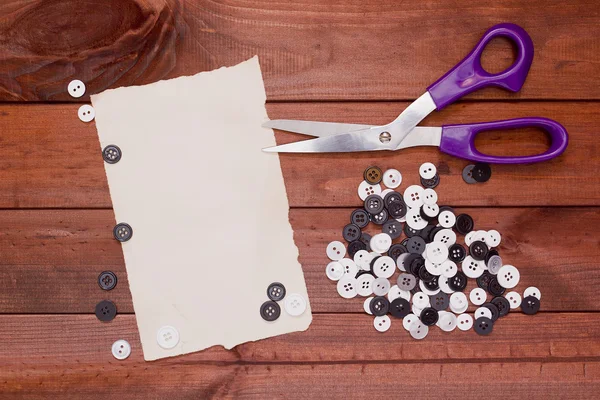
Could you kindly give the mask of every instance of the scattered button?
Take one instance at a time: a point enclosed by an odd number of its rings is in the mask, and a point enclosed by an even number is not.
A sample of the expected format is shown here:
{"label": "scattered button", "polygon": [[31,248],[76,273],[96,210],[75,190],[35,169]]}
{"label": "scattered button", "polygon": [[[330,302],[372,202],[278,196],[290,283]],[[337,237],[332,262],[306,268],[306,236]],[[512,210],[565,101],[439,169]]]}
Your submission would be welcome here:
{"label": "scattered button", "polygon": [[362,209],[357,209],[352,212],[351,217],[351,223],[355,224],[357,226],[361,229],[366,227],[369,223],[370,221],[370,217],[366,210]]}
{"label": "scattered button", "polygon": [[457,262],[461,262],[465,259],[466,255],[466,251],[464,247],[461,245],[457,243],[456,243],[449,247],[449,252],[448,256],[452,261]]}
{"label": "scattered button", "polygon": [[380,213],[373,215],[372,216],[372,222],[376,224],[377,225],[382,225],[386,222],[388,221],[389,217],[388,211],[384,208]]}
{"label": "scattered button", "polygon": [[436,324],[438,322],[439,316],[438,311],[432,307],[428,307],[423,309],[421,313],[420,318],[423,324],[427,326],[431,326]]}
{"label": "scattered button", "polygon": [[378,194],[374,194],[367,197],[364,202],[364,207],[367,212],[372,215],[373,215],[380,213],[383,209],[384,211],[384,201]]}
{"label": "scattered button", "polygon": [[420,210],[417,206],[417,208],[411,208],[407,211],[406,218],[406,224],[415,230],[420,230],[426,227],[428,223],[421,215]]}
{"label": "scattered button", "polygon": [[397,188],[401,183],[402,181],[402,176],[400,172],[398,170],[394,169],[389,169],[384,172],[383,177],[383,184],[387,187],[393,189]]}
{"label": "scattered button", "polygon": [[343,238],[348,242],[356,241],[360,238],[362,233],[360,227],[354,224],[351,223],[346,225],[343,229],[342,234]]}
{"label": "scattered button", "polygon": [[[175,347],[179,343],[180,337],[179,333],[177,329],[171,326],[162,326],[157,332],[157,342],[160,347],[164,349],[171,349]],[[276,305],[276,303],[272,303]]]}
{"label": "scattered button", "polygon": [[413,304],[419,308],[424,309],[430,306],[430,300],[429,296],[422,292],[417,292],[413,297]]}
{"label": "scattered button", "polygon": [[489,290],[489,284],[494,276],[489,273],[488,271],[484,271],[484,273],[476,280],[478,287],[479,287],[485,290]]}
{"label": "scattered button", "polygon": [[388,313],[390,304],[387,298],[386,298],[382,296],[376,296],[371,300],[370,305],[370,310],[373,315],[378,316],[382,316]]}
{"label": "scattered button", "polygon": [[488,252],[488,248],[486,244],[484,242],[480,241],[473,241],[469,247],[469,252],[472,257],[476,260],[481,261],[485,260],[486,257]]}
{"label": "scattered button", "polygon": [[374,256],[365,250],[358,250],[360,251],[356,252],[353,258],[357,267],[363,270],[367,270],[370,271],[370,264]]}
{"label": "scattered button", "polygon": [[491,320],[495,322],[499,317],[499,312],[498,307],[494,304],[490,302],[487,302],[483,304],[482,307],[488,308],[492,313],[492,315]]}
{"label": "scattered button", "polygon": [[456,217],[456,221],[455,225],[456,229],[460,234],[465,235],[471,231],[473,230],[474,224],[472,217],[467,214],[461,214]]}
{"label": "scattered button", "polygon": [[101,289],[106,290],[113,290],[117,283],[117,277],[113,272],[109,271],[103,271],[98,277],[98,283]]}
{"label": "scattered button", "polygon": [[462,172],[462,177],[465,182],[469,184],[474,184],[478,182],[473,178],[472,173],[472,171],[475,165],[474,164],[470,164],[465,167]]}
{"label": "scattered button", "polygon": [[353,241],[348,244],[348,247],[347,252],[350,257],[354,258],[355,255],[358,251],[362,251],[360,250],[366,251],[368,247],[362,240],[361,241],[362,236],[362,234],[360,239],[358,240]]}
{"label": "scattered button", "polygon": [[411,309],[409,301],[400,297],[395,299],[391,302],[389,307],[389,311],[391,315],[397,318],[404,318],[410,313]]}
{"label": "scattered button", "polygon": [[417,319],[417,320],[413,321],[410,327],[410,335],[415,339],[419,340],[424,339],[427,335],[429,331],[429,327],[427,326]]}
{"label": "scattered button", "polygon": [[128,358],[131,353],[131,347],[128,341],[124,340],[118,340],[113,343],[111,348],[112,354],[116,359],[121,360]]}
{"label": "scattered button", "polygon": [[376,296],[384,296],[389,292],[391,285],[388,279],[381,277],[379,277],[374,280],[372,284],[373,292]]}
{"label": "scattered button", "polygon": [[495,230],[489,230],[491,231],[487,231],[486,240],[485,242],[491,247],[496,247],[500,244],[501,240],[501,236],[499,232]]}
{"label": "scattered button", "polygon": [[473,325],[473,318],[468,314],[460,314],[457,318],[457,327],[462,331],[467,331],[471,329]]}
{"label": "scattered button", "polygon": [[419,236],[414,236],[410,238],[409,238],[407,242],[406,247],[409,253],[416,254],[421,254],[425,251],[426,247],[426,243],[424,239]]}
{"label": "scattered button", "polygon": [[372,185],[379,184],[382,180],[383,175],[382,172],[380,168],[375,166],[372,166],[367,168],[364,172],[363,176],[365,181]]}
{"label": "scattered button", "polygon": [[451,260],[447,260],[442,263],[440,267],[442,272],[442,276],[448,279],[454,277],[458,272],[458,268],[456,264]]}
{"label": "scattered button", "polygon": [[346,253],[346,249],[343,243],[339,241],[333,241],[328,244],[328,245],[326,249],[326,253],[330,260],[337,261],[343,258],[345,258],[344,257]]}
{"label": "scattered button", "polygon": [[91,122],[95,117],[95,109],[90,105],[85,104],[87,105],[82,105],[78,110],[78,115],[79,119],[83,122]]}
{"label": "scattered button", "polygon": [[474,180],[480,183],[486,182],[490,179],[492,171],[491,172],[491,167],[487,164],[481,163],[477,163],[473,168],[471,173]]}
{"label": "scattered button", "polygon": [[410,331],[411,326],[414,321],[418,320],[417,316],[411,313],[408,314],[408,315],[403,318],[403,326],[406,331]]}
{"label": "scattered button", "polygon": [[95,313],[97,317],[100,321],[106,322],[110,321],[114,319],[117,313],[116,305],[112,302],[108,300],[103,300],[96,305],[95,309]]}
{"label": "scattered button", "polygon": [[400,289],[405,291],[409,291],[416,287],[417,284],[416,279],[413,275],[406,273],[404,273],[399,275],[397,280],[397,284]]}
{"label": "scattered button", "polygon": [[113,231],[113,235],[116,240],[120,242],[126,242],[131,239],[133,233],[130,225],[125,223],[119,223],[114,227]]}
{"label": "scattered button", "polygon": [[[421,209],[421,216],[428,221],[434,221],[437,216],[438,216],[439,212],[439,207],[437,204],[427,205],[429,204],[424,204]],[[433,229],[433,226],[429,225],[430,229]]]}
{"label": "scattered button", "polygon": [[365,232],[363,232],[360,239],[358,240],[360,241],[366,246],[366,250],[370,252],[371,250],[370,245],[371,235]]}
{"label": "scattered button", "polygon": [[437,173],[437,169],[434,164],[430,163],[431,162],[426,162],[421,165],[419,169],[419,174],[421,178],[426,179],[432,179]]}
{"label": "scattered button", "polygon": [[402,203],[398,202],[392,202],[391,204],[387,206],[388,213],[391,217],[396,219],[405,218],[408,208],[402,201]]}
{"label": "scattered button", "polygon": [[520,294],[514,291],[511,291],[505,295],[505,298],[509,301],[510,307],[511,309],[515,309],[518,308],[521,304],[522,299]]}
{"label": "scattered button", "polygon": [[398,243],[392,245],[388,251],[388,255],[393,258],[391,259],[397,260],[399,256],[408,252],[407,248],[404,246]]}
{"label": "scattered button", "polygon": [[344,268],[340,262],[336,261],[332,261],[327,265],[326,270],[326,274],[329,279],[333,281],[337,281],[343,277],[345,272]]}
{"label": "scattered button", "polygon": [[403,196],[404,201],[407,205],[413,209],[417,209],[424,204],[424,190],[421,186],[417,185],[411,185],[405,189]]}
{"label": "scattered button", "polygon": [[520,274],[517,268],[511,265],[505,265],[499,269],[497,276],[498,281],[502,287],[509,289],[514,288],[518,283],[520,279]]}
{"label": "scattered button", "polygon": [[456,234],[450,229],[446,228],[446,229],[442,228],[435,234],[434,239],[435,242],[440,242],[444,244],[448,247],[449,247],[456,243],[456,238],[457,240]]}
{"label": "scattered button", "polygon": [[371,249],[376,252],[381,254],[386,253],[392,244],[392,239],[388,234],[384,233],[380,233],[375,235],[371,238],[370,245]]}
{"label": "scattered button", "polygon": [[277,320],[279,318],[281,311],[280,306],[275,302],[270,300],[265,302],[261,305],[260,312],[261,316],[264,320],[269,322]]}
{"label": "scattered button", "polygon": [[78,80],[72,80],[68,85],[68,92],[71,97],[75,98],[79,98],[83,96],[85,94],[86,88],[85,84],[82,81]]}
{"label": "scattered button", "polygon": [[491,295],[496,296],[498,296],[503,295],[506,289],[505,288],[501,286],[496,277],[492,277],[489,282],[487,290]]}
{"label": "scattered button", "polygon": [[361,200],[363,201],[370,195],[372,195],[377,194],[377,195],[381,194],[382,190],[380,185],[378,184],[373,185],[365,181],[362,181],[358,188],[358,194]]}
{"label": "scattered button", "polygon": [[357,294],[363,297],[369,296],[373,294],[373,284],[375,280],[374,276],[368,273],[366,273],[356,277],[356,288]]}
{"label": "scattered button", "polygon": [[460,292],[454,292],[450,297],[450,306],[454,309],[455,309],[459,310],[463,308],[468,307],[468,302],[467,297],[464,293]]}
{"label": "scattered button", "polygon": [[483,304],[487,301],[487,294],[484,289],[479,288],[475,288],[471,290],[469,297],[470,301],[475,305],[479,306]]}
{"label": "scattered button", "polygon": [[382,227],[382,231],[390,236],[392,240],[397,238],[400,237],[403,231],[402,228],[402,223],[401,223],[394,219],[391,219],[384,223]]}
{"label": "scattered button", "polygon": [[539,310],[540,306],[540,300],[533,296],[528,296],[523,299],[521,305],[521,309],[525,314],[530,315],[536,314]]}
{"label": "scattered button", "polygon": [[[358,268],[356,264],[352,259],[344,258],[338,261],[342,265],[345,274],[350,274],[348,275],[354,276],[358,273]],[[271,299],[274,300],[276,299]]]}
{"label": "scattered button", "polygon": [[456,292],[461,292],[466,288],[467,284],[467,278],[465,274],[461,271],[457,271],[455,275],[452,277],[448,279],[448,286],[453,290]]}
{"label": "scattered button", "polygon": [[444,314],[440,316],[437,324],[440,328],[442,330],[446,332],[450,332],[454,330],[457,326],[458,322],[457,316],[450,312],[444,312]]}
{"label": "scattered button", "polygon": [[439,175],[436,174],[432,179],[425,179],[421,177],[420,180],[421,185],[425,188],[433,189],[439,185],[440,181]]}
{"label": "scattered button", "polygon": [[445,244],[433,242],[427,248],[426,253],[427,257],[431,262],[436,263],[442,263],[447,259],[449,255],[449,251]]}
{"label": "scattered button", "polygon": [[481,276],[485,271],[482,266],[486,265],[481,261],[476,260],[471,256],[466,256],[462,263],[462,270],[467,277],[475,279]]}
{"label": "scattered button", "polygon": [[357,279],[349,275],[345,274],[337,283],[337,288],[338,294],[342,297],[347,299],[351,298],[356,297],[357,293]]}
{"label": "scattered button", "polygon": [[497,307],[499,313],[499,317],[502,317],[508,314],[510,310],[510,305],[507,299],[503,297],[499,296],[498,296],[491,300],[491,303]]}
{"label": "scattered button", "polygon": [[523,297],[527,297],[532,296],[538,299],[539,300],[541,300],[541,293],[539,289],[533,286],[531,287],[526,288],[523,294]]}
{"label": "scattered button", "polygon": [[109,164],[115,164],[121,160],[122,154],[121,149],[115,145],[109,145],[104,148],[102,152],[104,161]]}
{"label": "scattered button", "polygon": [[375,297],[369,297],[364,300],[363,307],[364,310],[367,314],[372,315],[372,313],[370,310],[370,301]]}
{"label": "scattered button", "polygon": [[296,293],[292,293],[285,298],[284,304],[284,308],[287,314],[291,316],[296,317],[302,315],[305,311],[307,307],[307,303],[305,298],[301,295]]}
{"label": "scattered button", "polygon": [[502,266],[502,258],[498,255],[494,255],[490,257],[489,258],[486,264],[488,268],[488,271],[493,275],[497,275],[498,272]]}
{"label": "scattered button", "polygon": [[441,226],[445,228],[451,228],[455,225],[456,219],[456,217],[453,212],[449,211],[440,211],[439,215],[438,216],[438,221]]}
{"label": "scattered button", "polygon": [[480,317],[475,320],[474,329],[477,334],[482,335],[488,335],[492,332],[493,328],[493,323],[491,319],[486,317]]}
{"label": "scattered button", "polygon": [[382,315],[384,316],[378,316],[374,318],[374,323],[373,323],[376,330],[380,332],[386,332],[390,327],[391,323],[391,319],[386,315]]}
{"label": "scattered button", "polygon": [[485,317],[491,319],[492,319],[492,312],[489,308],[485,307],[480,307],[476,309],[474,314],[475,316],[475,318]]}
{"label": "scattered button", "polygon": [[374,261],[372,270],[377,277],[384,278],[390,278],[394,274],[396,267],[396,263],[391,257],[387,256],[383,256]]}
{"label": "scattered button", "polygon": [[424,204],[428,205],[432,205],[437,203],[438,199],[438,196],[436,191],[430,188],[428,188],[423,191],[423,194]]}
{"label": "scattered button", "polygon": [[274,301],[278,301],[282,300],[285,296],[286,295],[286,291],[285,286],[278,282],[274,282],[269,285],[267,289],[267,294],[268,298]]}

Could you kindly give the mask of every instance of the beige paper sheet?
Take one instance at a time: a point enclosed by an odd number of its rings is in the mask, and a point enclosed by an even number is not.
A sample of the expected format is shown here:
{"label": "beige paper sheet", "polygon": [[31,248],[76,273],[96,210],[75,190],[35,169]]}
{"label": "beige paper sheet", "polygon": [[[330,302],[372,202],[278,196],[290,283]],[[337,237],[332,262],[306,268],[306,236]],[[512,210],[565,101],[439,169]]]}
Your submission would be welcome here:
{"label": "beige paper sheet", "polygon": [[[228,349],[245,342],[307,329],[312,319],[310,307],[299,317],[288,316],[281,301],[281,317],[273,322],[264,322],[259,313],[260,305],[267,300],[266,289],[271,282],[282,282],[289,293],[299,293],[308,299],[305,283],[288,217],[288,204],[278,155],[262,153],[261,149],[275,144],[273,132],[260,126],[268,119],[264,105],[266,98],[258,58],[255,57],[236,66],[141,86],[113,89],[91,97],[101,148],[113,143],[122,149],[122,159],[116,164],[105,164],[116,221],[131,224],[133,237],[122,245],[145,360],[152,360],[201,350],[214,345],[222,345]],[[157,345],[157,329],[167,324],[178,329],[181,342],[174,348],[166,351]]]}

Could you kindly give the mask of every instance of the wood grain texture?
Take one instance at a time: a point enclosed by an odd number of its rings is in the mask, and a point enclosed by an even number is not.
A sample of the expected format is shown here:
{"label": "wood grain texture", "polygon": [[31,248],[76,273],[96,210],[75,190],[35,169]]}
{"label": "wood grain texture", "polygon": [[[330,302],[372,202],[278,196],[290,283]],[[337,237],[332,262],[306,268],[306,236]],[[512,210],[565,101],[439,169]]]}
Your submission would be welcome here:
{"label": "wood grain texture", "polygon": [[[120,312],[133,312],[120,245],[111,237],[114,220],[112,210],[83,210],[37,211],[0,211],[0,223],[4,233],[0,237],[1,270],[0,275],[5,284],[0,294],[0,313],[92,313],[96,303],[105,298],[115,301]],[[597,267],[600,256],[600,242],[596,233],[600,218],[597,208],[468,208],[455,210],[472,214],[477,229],[496,229],[504,235],[499,250],[505,263],[512,263],[520,269],[522,278],[516,290],[521,292],[528,286],[537,286],[543,292],[542,311],[599,311],[596,289],[600,283],[600,271]],[[352,209],[291,209],[290,215],[295,241],[300,253],[299,260],[303,267],[312,309],[316,312],[362,312],[362,299],[343,300],[337,293],[335,284],[326,278],[324,270],[329,261],[325,254],[326,245],[333,240],[341,240],[341,230],[348,220]],[[111,293],[100,290],[97,284],[98,273],[106,269],[114,271],[119,276],[119,284]],[[468,290],[476,285],[471,281]],[[373,225],[369,232],[375,233]]]}
{"label": "wood grain texture", "polygon": [[[440,153],[436,148],[416,148],[393,152],[375,152],[355,154],[281,155],[281,165],[291,207],[343,207],[361,205],[356,190],[365,168],[371,165],[399,169],[405,178],[400,190],[418,181],[418,165],[427,160],[437,164],[441,182],[437,189],[441,203],[459,206],[600,205],[600,142],[596,140],[600,117],[596,103],[567,102],[553,103],[528,102],[524,103],[491,102],[487,103],[462,103],[430,116],[423,125],[437,126],[450,123],[463,123],[531,116],[546,116],[561,122],[570,133],[570,143],[565,153],[552,161],[530,165],[493,165],[493,176],[486,184],[468,185],[462,181],[461,172],[468,162]],[[82,123],[77,117],[77,105],[0,105],[0,127],[3,156],[0,161],[0,208],[98,208],[110,208],[111,204],[95,125]],[[278,103],[266,105],[271,119],[284,118],[380,124],[391,121],[408,103]],[[477,142],[480,150],[498,154],[532,154],[544,151],[548,146],[546,137],[536,130],[485,133]],[[279,143],[302,139],[301,135],[277,133]]]}
{"label": "wood grain texture", "polygon": [[[344,2],[315,0],[288,2],[233,0],[113,0],[65,1],[17,0],[0,5],[0,100],[20,101],[43,100],[73,100],[66,93],[66,85],[75,77],[87,83],[88,94],[114,87],[145,83],[236,64],[258,53],[260,58],[269,100],[414,99],[470,51],[486,29],[497,23],[509,21],[522,25],[530,34],[535,46],[535,58],[526,84],[521,93],[514,95],[495,89],[486,89],[470,98],[553,99],[600,99],[600,38],[599,13],[596,0],[580,0],[576,2],[502,0],[489,5],[455,0],[442,3],[433,1],[353,0]],[[495,42],[486,53],[486,65],[506,65],[512,54]]]}
{"label": "wood grain texture", "polygon": [[[266,363],[270,364],[293,363],[328,363],[395,362],[400,363],[418,361],[426,363],[476,362],[484,359],[507,362],[526,361],[558,362],[575,360],[600,361],[600,313],[544,313],[531,316],[515,313],[498,320],[491,335],[483,337],[472,331],[444,332],[433,326],[424,342],[413,340],[403,327],[400,319],[393,318],[390,330],[383,334],[374,329],[372,316],[363,314],[317,314],[308,331],[283,335],[263,340],[241,344],[229,351],[219,346],[185,356],[185,362],[190,364],[209,363]],[[93,315],[2,315],[0,319],[0,332],[7,340],[0,350],[4,365],[17,368],[21,366],[52,365],[63,368],[75,364],[116,364],[126,366],[134,366],[144,362],[134,315],[118,315],[112,322],[102,323]],[[110,352],[112,342],[125,338],[132,346],[132,354],[128,359],[117,362]],[[179,365],[183,359],[177,356],[150,363],[173,367]]]}

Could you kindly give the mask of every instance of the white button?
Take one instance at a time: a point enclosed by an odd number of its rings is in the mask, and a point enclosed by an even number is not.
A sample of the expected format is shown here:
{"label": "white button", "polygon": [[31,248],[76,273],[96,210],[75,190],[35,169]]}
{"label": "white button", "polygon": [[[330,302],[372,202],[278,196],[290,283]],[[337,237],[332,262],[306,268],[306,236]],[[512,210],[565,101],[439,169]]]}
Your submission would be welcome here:
{"label": "white button", "polygon": [[473,319],[470,314],[462,314],[457,317],[457,327],[462,331],[467,331],[471,329],[473,325]]}
{"label": "white button", "polygon": [[414,208],[410,208],[406,215],[406,223],[412,228],[416,230],[420,230],[425,228],[427,226],[428,222],[422,218],[419,207]]}
{"label": "white button", "polygon": [[284,306],[285,311],[290,315],[295,317],[301,315],[306,311],[307,305],[305,298],[301,295],[296,293],[291,293],[293,294],[289,294],[285,297]]}
{"label": "white button", "polygon": [[420,316],[422,312],[423,309],[418,307],[417,306],[413,304],[411,309],[412,313],[418,316]]}
{"label": "white button", "polygon": [[402,180],[402,176],[400,172],[398,170],[394,169],[389,169],[383,173],[383,184],[387,187],[392,189],[396,188],[401,184]]}
{"label": "white button", "polygon": [[350,275],[352,276],[356,276],[358,269],[355,262],[352,260],[348,258],[344,258],[338,261],[343,267],[345,273]]}
{"label": "white button", "polygon": [[459,310],[466,306],[468,307],[468,303],[466,295],[462,292],[454,292],[450,297],[450,306],[458,310]]}
{"label": "white button", "polygon": [[423,193],[424,191],[422,187],[417,185],[412,185],[404,190],[403,198],[408,207],[417,209],[424,204],[424,198]]}
{"label": "white button", "polygon": [[448,249],[445,244],[437,242],[431,242],[427,248],[426,253],[427,259],[432,262],[436,264],[440,264],[448,259],[448,255],[449,253]]}
{"label": "white button", "polygon": [[496,275],[503,264],[501,257],[498,255],[494,255],[489,258],[489,259],[486,265],[488,270],[492,275]]}
{"label": "white button", "polygon": [[429,296],[433,296],[439,293],[441,289],[440,288],[434,289],[436,290],[431,290],[426,287],[424,281],[420,280],[419,281],[419,286],[422,292]]}
{"label": "white button", "polygon": [[349,275],[344,275],[337,283],[337,289],[338,293],[341,297],[349,299],[350,298],[354,298],[357,294],[357,279]]}
{"label": "white button", "polygon": [[158,330],[157,335],[157,341],[159,346],[164,349],[171,349],[175,347],[179,342],[180,338],[179,333],[177,329],[171,326],[163,326]]}
{"label": "white button", "polygon": [[425,189],[423,193],[424,199],[424,204],[428,205],[432,205],[436,204],[438,200],[438,196],[437,193],[434,189],[428,188],[426,189]]}
{"label": "white button", "polygon": [[340,262],[336,261],[332,261],[327,265],[326,270],[326,274],[329,279],[333,281],[338,281],[343,276],[345,272],[344,268]]}
{"label": "white button", "polygon": [[447,294],[451,294],[455,291],[451,289],[448,284],[448,278],[443,276],[439,278],[438,283],[440,287],[441,291]]}
{"label": "white button", "polygon": [[372,313],[370,309],[370,304],[371,300],[375,297],[370,297],[366,298],[363,304],[363,308],[366,313],[370,315],[372,315]]}
{"label": "white button", "polygon": [[78,110],[78,115],[79,119],[83,122],[91,122],[95,117],[95,112],[94,108],[90,105],[85,104],[87,105],[82,105]]}
{"label": "white button", "polygon": [[427,271],[431,274],[436,276],[440,276],[442,274],[441,263],[434,263],[429,260],[430,259],[425,259],[425,266]]}
{"label": "white button", "polygon": [[131,347],[128,341],[124,340],[118,340],[113,343],[111,350],[114,357],[119,360],[123,360],[127,358],[128,358],[131,353]]}
{"label": "white button", "polygon": [[496,247],[500,244],[501,240],[501,236],[499,232],[495,230],[489,230],[491,231],[487,231],[485,244],[486,243],[489,247]]}
{"label": "white button", "polygon": [[421,207],[425,215],[430,218],[435,218],[439,213],[439,207],[437,204],[427,205],[429,204],[425,204]]}
{"label": "white button", "polygon": [[401,293],[401,289],[397,286],[399,285],[393,285],[390,289],[387,294],[388,299],[390,303],[394,300],[402,297],[400,291]]}
{"label": "white button", "polygon": [[414,294],[413,299],[413,304],[419,308],[422,309],[430,306],[430,301],[429,296],[422,292],[418,292]]}
{"label": "white button", "polygon": [[78,80],[72,80],[68,85],[68,92],[71,96],[75,98],[79,98],[83,96],[85,94],[86,88],[85,84],[82,81]]}
{"label": "white button", "polygon": [[404,264],[405,260],[409,257],[411,253],[403,253],[397,258],[396,263],[399,270],[403,272],[406,272],[408,266]]}
{"label": "white button", "polygon": [[406,331],[409,331],[411,326],[414,321],[418,320],[417,316],[411,313],[408,313],[403,319],[403,326]]}
{"label": "white button", "polygon": [[387,294],[389,292],[391,285],[388,279],[380,277],[374,280],[372,285],[373,289],[373,293],[377,296],[383,296]]}
{"label": "white button", "polygon": [[440,321],[440,320],[442,317],[443,316],[447,313],[449,312],[443,310],[439,310],[438,313],[438,320],[435,325],[439,327]]}
{"label": "white button", "polygon": [[443,262],[441,266],[442,276],[446,278],[452,278],[453,277],[457,274],[458,270],[456,263],[450,260],[447,260]]}
{"label": "white button", "polygon": [[485,243],[486,243],[487,239],[487,231],[481,230],[477,231],[476,231],[473,237],[473,241],[481,241]]}
{"label": "white button", "polygon": [[331,260],[336,261],[340,260],[344,257],[346,253],[346,249],[343,243],[339,241],[332,241],[332,242],[328,244],[326,251],[327,255]]}
{"label": "white button", "polygon": [[376,330],[380,332],[384,332],[388,330],[389,329],[391,324],[391,320],[389,316],[387,315],[383,315],[385,316],[379,316],[374,318],[374,322],[373,323]]}
{"label": "white button", "polygon": [[421,178],[426,179],[433,179],[435,176],[437,172],[435,165],[429,162],[426,162],[421,165],[419,169],[419,173]]}
{"label": "white button", "polygon": [[519,307],[521,305],[522,299],[520,294],[514,291],[512,291],[505,294],[505,298],[509,301],[510,307],[511,309],[515,309]]}
{"label": "white button", "polygon": [[420,320],[416,320],[411,324],[410,331],[409,331],[411,336],[415,339],[420,340],[426,337],[428,333],[429,329],[429,327],[423,324]]}
{"label": "white button", "polygon": [[456,241],[457,237],[455,232],[451,229],[446,228],[439,231],[435,234],[434,238],[434,242],[439,242],[444,244],[448,247],[449,247],[456,243]]}
{"label": "white button", "polygon": [[476,319],[481,317],[485,317],[491,319],[492,319],[492,313],[490,309],[486,307],[480,307],[475,310],[474,317]]}
{"label": "white button", "polygon": [[360,198],[360,199],[364,201],[369,195],[375,194],[380,195],[382,191],[380,184],[372,185],[365,181],[364,181],[362,182],[361,182],[358,188],[358,194]]}
{"label": "white button", "polygon": [[362,274],[355,280],[357,281],[356,288],[357,294],[364,297],[369,296],[373,293],[373,283],[375,279],[374,275],[368,274]]}
{"label": "white button", "polygon": [[390,278],[394,274],[396,267],[396,263],[391,257],[387,256],[384,256],[377,258],[373,264],[373,272],[377,277],[384,278]]}
{"label": "white button", "polygon": [[483,304],[487,301],[487,293],[481,288],[474,288],[470,293],[469,298],[471,302],[475,305],[479,306]]}
{"label": "white button", "polygon": [[445,228],[452,228],[454,225],[456,221],[456,217],[454,213],[448,210],[443,210],[445,211],[440,212],[438,216],[438,221],[441,226]]}
{"label": "white button", "polygon": [[459,307],[455,307],[451,305],[450,306],[451,311],[455,313],[456,314],[461,314],[467,311],[468,307],[468,304],[463,305],[465,306]]}
{"label": "white button", "polygon": [[536,297],[539,300],[541,300],[541,294],[540,290],[536,287],[532,287],[534,286],[526,288],[523,294],[523,298],[530,296]]}
{"label": "white button", "polygon": [[370,246],[372,250],[378,253],[382,254],[388,251],[392,243],[392,239],[388,234],[384,233],[380,233],[373,236],[370,241]]}
{"label": "white button", "polygon": [[470,256],[466,256],[462,263],[462,270],[465,275],[470,278],[477,278],[481,276],[484,272],[483,264],[485,265],[483,261],[479,261],[474,259]]}
{"label": "white button", "polygon": [[383,189],[380,195],[383,198],[385,198],[386,195],[394,191],[391,189],[385,189],[384,191]]}
{"label": "white button", "polygon": [[454,330],[456,328],[457,324],[457,318],[454,314],[449,312],[445,312],[439,319],[438,321],[438,325],[440,329],[446,332],[450,332]]}
{"label": "white button", "polygon": [[359,269],[370,271],[370,264],[374,256],[365,250],[360,250],[355,253],[354,258],[355,263]]}
{"label": "white button", "polygon": [[499,269],[497,276],[498,281],[502,287],[509,289],[514,288],[518,283],[520,279],[520,274],[517,268],[511,265],[505,265]]}
{"label": "white button", "polygon": [[469,247],[474,240],[474,236],[475,237],[476,233],[475,231],[471,231],[465,235],[465,244]]}

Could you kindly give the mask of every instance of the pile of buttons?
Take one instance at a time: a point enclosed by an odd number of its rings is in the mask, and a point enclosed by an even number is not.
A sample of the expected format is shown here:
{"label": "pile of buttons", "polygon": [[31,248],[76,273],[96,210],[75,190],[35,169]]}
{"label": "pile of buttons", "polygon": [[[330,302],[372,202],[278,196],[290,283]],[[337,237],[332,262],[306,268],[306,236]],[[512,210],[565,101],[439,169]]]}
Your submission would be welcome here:
{"label": "pile of buttons", "polygon": [[284,304],[284,308],[287,314],[294,317],[302,315],[305,311],[307,307],[306,301],[302,295],[295,293],[289,294],[286,298],[286,290],[285,286],[278,282],[274,282],[267,287],[267,296],[269,300],[263,303],[260,308],[260,316],[266,321],[271,322],[277,320],[281,314],[281,307],[277,302],[285,299]]}
{"label": "pile of buttons", "polygon": [[[413,185],[406,188],[402,194],[394,190],[402,183],[402,174],[393,168],[383,172],[377,167],[368,167],[364,174],[364,181],[358,186],[358,193],[365,207],[352,211],[349,224],[342,229],[342,236],[348,243],[347,247],[338,240],[328,244],[326,252],[331,261],[326,268],[326,276],[337,283],[338,294],[344,298],[365,297],[363,308],[366,313],[375,317],[373,323],[376,331],[385,332],[390,328],[392,320],[389,315],[402,320],[403,327],[416,339],[425,339],[431,326],[437,325],[442,331],[451,332],[457,327],[464,331],[473,329],[480,335],[490,335],[498,318],[506,316],[510,310],[520,307],[523,313],[530,315],[537,313],[540,307],[541,292],[535,287],[526,288],[522,296],[516,291],[505,292],[516,287],[520,279],[519,270],[512,265],[505,264],[496,248],[501,243],[501,234],[495,230],[474,230],[474,220],[467,214],[456,215],[451,207],[438,205],[438,196],[434,188],[441,182],[436,168],[432,163],[424,163],[419,169],[421,186]],[[491,172],[482,164],[472,175],[489,179]],[[381,226],[382,232],[372,236],[363,231],[371,223]],[[464,293],[469,278],[476,280],[478,287],[470,291],[469,296]],[[479,307],[474,311],[474,317],[467,313],[469,302]],[[457,242],[457,233],[464,236],[465,247]],[[393,286],[390,282],[397,268],[399,273]],[[387,188],[382,190],[381,181]],[[400,241],[403,232],[406,237]]]}

